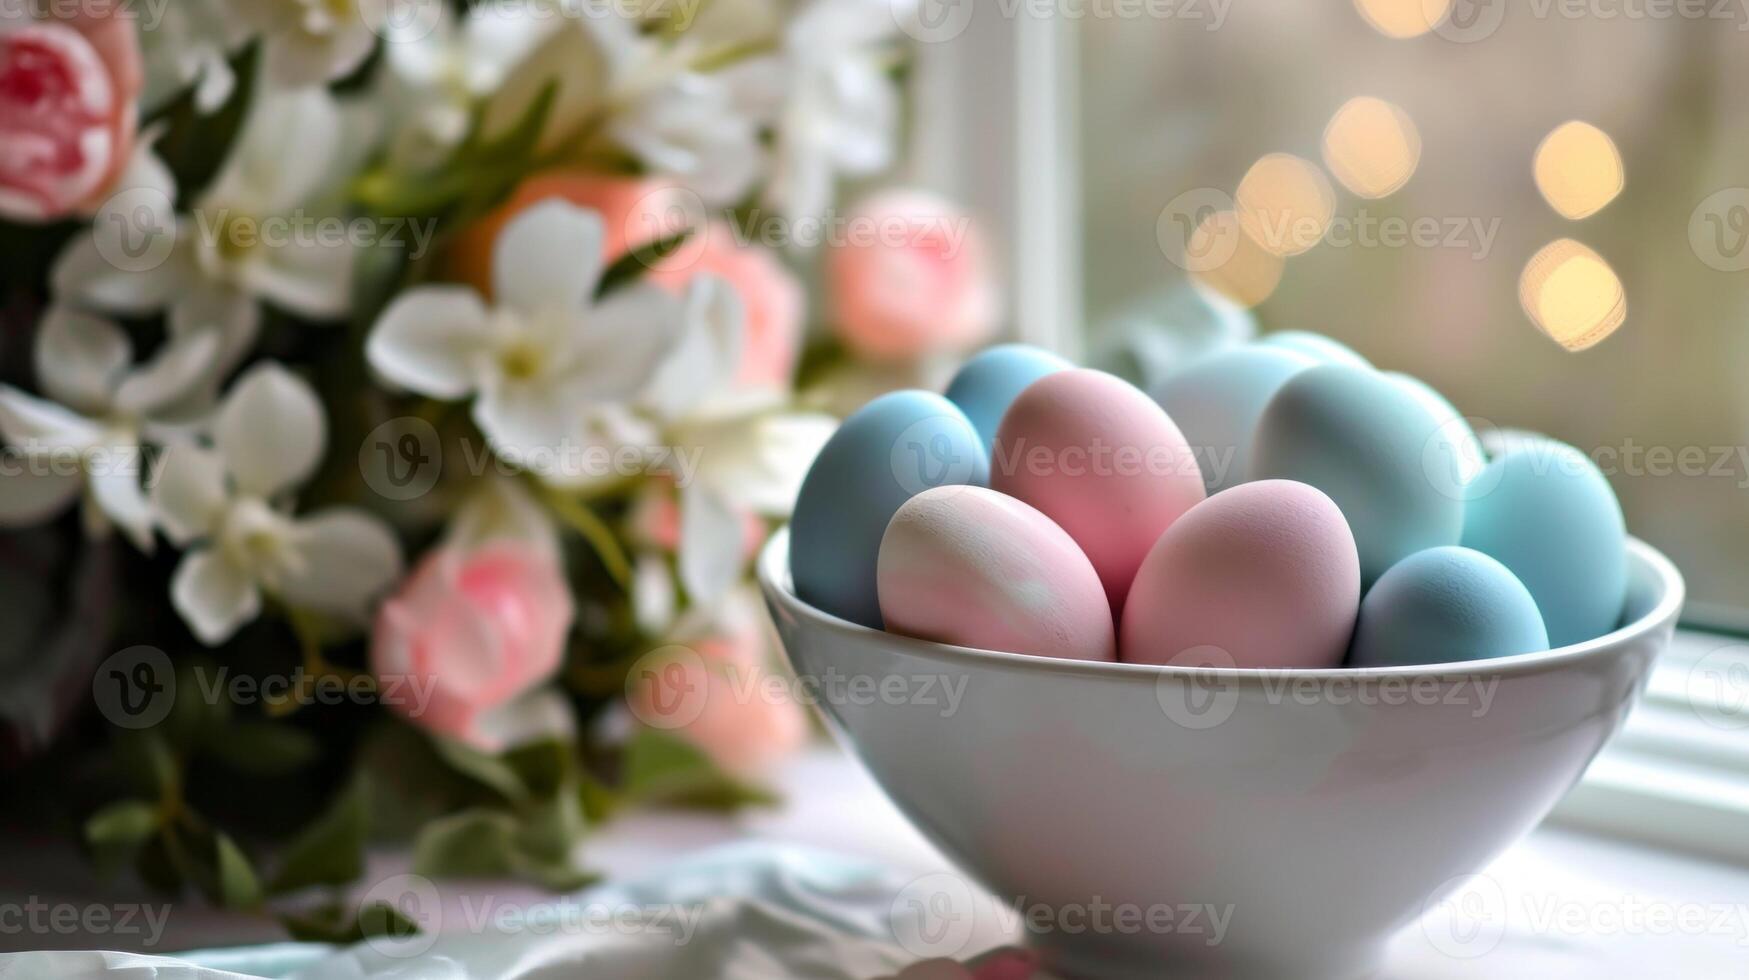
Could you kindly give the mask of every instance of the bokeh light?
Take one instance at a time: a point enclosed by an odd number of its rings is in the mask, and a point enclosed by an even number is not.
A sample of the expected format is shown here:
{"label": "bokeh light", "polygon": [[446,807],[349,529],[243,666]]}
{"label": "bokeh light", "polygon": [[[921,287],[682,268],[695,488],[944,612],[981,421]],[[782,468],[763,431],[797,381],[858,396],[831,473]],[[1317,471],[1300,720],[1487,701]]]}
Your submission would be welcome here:
{"label": "bokeh light", "polygon": [[1583,350],[1601,342],[1623,324],[1628,310],[1622,283],[1606,261],[1589,247],[1570,239],[1558,239],[1537,252],[1526,265],[1520,281],[1520,299],[1526,313],[1541,330],[1569,351]]}
{"label": "bokeh light", "polygon": [[1209,213],[1196,227],[1187,244],[1187,251],[1194,255],[1225,256],[1224,260],[1197,268],[1192,274],[1193,280],[1244,307],[1253,307],[1264,301],[1274,292],[1282,277],[1285,262],[1280,256],[1267,250],[1242,229],[1238,215],[1229,209]]}
{"label": "bokeh light", "polygon": [[1297,255],[1315,246],[1328,232],[1335,208],[1335,193],[1330,181],[1318,167],[1305,159],[1290,154],[1274,153],[1260,158],[1242,178],[1235,196],[1240,223],[1247,234],[1267,251],[1283,256]]}
{"label": "bokeh light", "polygon": [[1620,193],[1625,180],[1622,158],[1613,140],[1596,126],[1581,121],[1568,121],[1550,132],[1536,150],[1533,167],[1536,184],[1546,200],[1556,212],[1569,219],[1580,219],[1598,212]]}
{"label": "bokeh light", "polygon": [[1331,173],[1352,193],[1365,198],[1383,198],[1403,187],[1414,173],[1421,156],[1420,135],[1411,117],[1400,107],[1378,98],[1363,96],[1348,100],[1332,117],[1323,135],[1323,158]]}
{"label": "bokeh light", "polygon": [[1449,11],[1452,0],[1354,0],[1356,9],[1372,27],[1388,37],[1399,39],[1412,38],[1426,33],[1439,24]]}

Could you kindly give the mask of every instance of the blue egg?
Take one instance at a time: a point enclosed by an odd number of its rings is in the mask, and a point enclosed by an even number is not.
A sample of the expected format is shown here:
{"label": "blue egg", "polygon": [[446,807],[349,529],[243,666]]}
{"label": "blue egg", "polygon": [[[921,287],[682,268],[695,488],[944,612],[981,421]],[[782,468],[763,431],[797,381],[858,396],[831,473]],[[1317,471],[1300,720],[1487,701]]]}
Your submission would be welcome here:
{"label": "blue egg", "polygon": [[1009,344],[992,347],[965,361],[946,389],[945,397],[962,410],[974,427],[988,452],[993,450],[997,428],[1010,403],[1031,383],[1046,375],[1074,366],[1061,357],[1037,347],[1021,344]]}
{"label": "blue egg", "polygon": [[1419,397],[1377,371],[1343,366],[1323,365],[1306,369],[1289,379],[1265,408],[1253,438],[1248,480],[1293,479],[1319,488],[1337,504],[1352,528],[1360,558],[1363,590],[1404,557],[1427,548],[1460,543],[1464,517],[1463,493],[1450,487],[1445,476],[1461,468],[1450,441],[1442,438],[1442,421]]}
{"label": "blue egg", "polygon": [[1329,337],[1308,331],[1286,330],[1267,334],[1256,342],[1264,346],[1281,348],[1305,354],[1324,364],[1339,365],[1360,368],[1371,368],[1371,363],[1351,348]]}
{"label": "blue egg", "polygon": [[1434,388],[1418,378],[1398,372],[1384,372],[1384,376],[1394,381],[1422,401],[1442,422],[1441,437],[1450,443],[1452,452],[1451,457],[1459,468],[1447,475],[1449,492],[1464,494],[1464,489],[1484,468],[1489,457],[1468,419],[1447,399]]}
{"label": "blue egg", "polygon": [[1464,547],[1446,546],[1419,551],[1389,568],[1362,600],[1348,662],[1350,666],[1379,666],[1456,663],[1548,650],[1549,638],[1537,606],[1530,592],[1506,566],[1482,553]]}
{"label": "blue egg", "polygon": [[983,442],[960,408],[935,393],[910,390],[887,393],[865,405],[846,419],[817,455],[798,493],[790,525],[790,565],[796,593],[801,600],[847,620],[878,629],[882,627],[876,588],[876,570],[881,541],[891,517],[907,499],[933,486],[988,483],[989,464]]}
{"label": "blue egg", "polygon": [[1475,480],[1466,509],[1462,543],[1500,561],[1521,579],[1541,608],[1552,644],[1563,646],[1597,637],[1616,628],[1622,615],[1627,579],[1625,521],[1618,501],[1605,476],[1583,452],[1551,439],[1519,434],[1502,444],[1502,451]]}
{"label": "blue egg", "polygon": [[1211,354],[1168,376],[1155,392],[1155,398],[1179,428],[1194,451],[1209,495],[1246,481],[1253,432],[1268,402],[1291,377],[1319,363],[1308,355],[1286,349],[1250,345]]}

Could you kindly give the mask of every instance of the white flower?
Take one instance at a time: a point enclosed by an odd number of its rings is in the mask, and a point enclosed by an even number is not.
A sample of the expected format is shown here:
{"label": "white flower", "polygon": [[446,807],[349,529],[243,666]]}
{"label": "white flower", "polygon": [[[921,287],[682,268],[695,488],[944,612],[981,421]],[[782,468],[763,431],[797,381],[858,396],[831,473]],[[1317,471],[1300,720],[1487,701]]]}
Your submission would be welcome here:
{"label": "white flower", "polygon": [[690,63],[701,54],[696,47],[642,36],[626,21],[585,13],[566,16],[511,74],[487,105],[483,129],[488,136],[501,134],[523,118],[539,93],[554,85],[554,100],[536,149],[543,154],[582,148],[566,144],[598,132],[633,155],[651,171],[679,180],[712,207],[737,202],[754,183],[765,162],[757,125],[732,74],[698,72]]}
{"label": "white flower", "polygon": [[775,128],[774,162],[764,193],[766,205],[795,218],[822,215],[830,204],[837,175],[865,176],[885,169],[892,163],[899,121],[899,96],[889,76],[891,42],[898,26],[888,0],[815,0],[788,25],[781,60],[761,59],[729,69],[742,96],[764,107]]}
{"label": "white flower", "polygon": [[146,108],[157,108],[184,91],[191,84],[195,86],[194,105],[201,114],[214,112],[230,97],[236,81],[227,59],[248,40],[248,31],[231,12],[231,5],[223,0],[179,0],[161,5],[158,22],[153,29],[139,31],[147,85],[141,101]]}
{"label": "white flower", "polygon": [[209,334],[167,343],[151,361],[134,367],[132,345],[125,333],[108,321],[59,306],[51,308],[42,320],[34,354],[37,377],[47,400],[0,384],[0,431],[13,445],[13,453],[0,461],[0,524],[30,524],[60,513],[84,487],[87,530],[101,534],[112,524],[120,527],[141,550],[151,550],[153,515],[140,485],[141,438],[153,418],[183,399],[206,378],[216,357],[216,339]]}
{"label": "white flower", "polygon": [[500,456],[540,472],[550,472],[578,447],[574,436],[646,385],[676,336],[682,313],[677,301],[665,291],[644,282],[622,287],[597,303],[594,296],[602,268],[602,224],[598,215],[558,200],[533,206],[508,224],[495,245],[492,309],[471,289],[459,286],[423,286],[403,292],[383,313],[365,344],[369,363],[389,382],[418,393],[449,400],[473,396],[473,418]]}
{"label": "white flower", "polygon": [[259,614],[264,591],[290,606],[355,622],[363,622],[376,598],[401,572],[401,557],[396,538],[378,518],[352,508],[332,508],[304,518],[293,518],[285,496],[314,471],[325,446],[325,421],[323,408],[308,384],[270,361],[252,369],[237,381],[218,410],[213,427],[211,448],[187,442],[168,446],[151,497],[167,537],[187,550],[170,586],[173,604],[200,640],[216,646]]}
{"label": "white flower", "polygon": [[475,105],[496,90],[512,68],[539,41],[547,26],[544,19],[516,6],[484,2],[470,8],[459,22],[446,4],[435,7],[436,21],[429,24],[420,18],[392,22],[385,47],[386,101],[399,118],[391,152],[404,167],[433,166],[466,135]]}
{"label": "white flower", "polygon": [[683,453],[696,449],[696,469],[680,484],[680,542],[678,550],[680,580],[695,601],[708,605],[723,596],[738,578],[744,562],[745,514],[782,516],[788,513],[808,467],[837,425],[830,416],[787,411],[778,392],[737,386],[734,381],[742,344],[743,312],[735,291],[716,277],[700,276],[688,290],[685,334],[640,400],[640,407],[663,428],[662,443]]}
{"label": "white flower", "polygon": [[366,17],[365,4],[374,4],[373,16],[387,15],[387,0],[234,0],[232,5],[238,18],[261,37],[263,76],[280,86],[291,88],[317,85],[349,75],[373,50],[377,37]]}
{"label": "white flower", "polygon": [[338,105],[323,89],[268,93],[257,101],[223,168],[189,213],[176,216],[169,208],[176,189],[167,171],[142,193],[116,197],[89,232],[74,239],[57,260],[52,276],[56,297],[121,315],[144,315],[168,308],[168,328],[174,337],[214,329],[221,337],[221,370],[233,368],[250,349],[260,324],[257,296],[314,319],[338,318],[348,311],[355,243],[314,233],[317,216],[303,210],[320,202],[344,167],[346,124]]}
{"label": "white flower", "polygon": [[523,543],[557,562],[561,557],[559,532],[548,510],[539,503],[518,478],[496,475],[481,480],[456,509],[444,536],[446,546],[468,552],[488,542],[506,540]]}

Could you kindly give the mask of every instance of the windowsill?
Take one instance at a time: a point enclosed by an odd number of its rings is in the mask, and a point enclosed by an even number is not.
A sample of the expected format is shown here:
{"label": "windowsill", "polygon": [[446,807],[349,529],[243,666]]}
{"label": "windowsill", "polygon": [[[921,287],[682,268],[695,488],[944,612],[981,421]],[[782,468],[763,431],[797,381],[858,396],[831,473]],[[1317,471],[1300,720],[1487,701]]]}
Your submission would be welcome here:
{"label": "windowsill", "polygon": [[[1749,697],[1749,643],[1721,634],[1682,630],[1654,670],[1644,697],[1622,729],[1550,818],[1551,822],[1637,842],[1749,863],[1749,736],[1749,703],[1738,701],[1718,706],[1693,699],[1721,689],[1728,697]],[[1721,674],[1734,662],[1741,663],[1741,673]]]}

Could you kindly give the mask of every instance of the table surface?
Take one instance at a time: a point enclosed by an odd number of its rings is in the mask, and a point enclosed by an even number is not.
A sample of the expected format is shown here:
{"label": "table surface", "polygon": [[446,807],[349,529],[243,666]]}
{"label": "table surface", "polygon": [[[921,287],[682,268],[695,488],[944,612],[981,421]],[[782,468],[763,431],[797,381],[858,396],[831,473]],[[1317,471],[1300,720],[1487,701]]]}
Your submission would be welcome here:
{"label": "table surface", "polygon": [[[1394,942],[1384,978],[1436,980],[1449,977],[1628,978],[1740,978],[1749,975],[1749,868],[1717,863],[1545,826],[1496,861]],[[602,828],[587,842],[589,864],[611,876],[644,876],[678,855],[732,841],[755,839],[804,844],[871,859],[917,877],[949,871],[949,865],[896,811],[857,763],[824,744],[793,759],[777,776],[788,805],[730,817],[668,812],[635,813]],[[0,949],[107,948],[160,952],[283,939],[270,923],[183,904],[169,907],[154,941],[143,914],[135,913],[130,931],[118,922],[133,901],[164,907],[159,899],[98,885],[85,876],[77,856],[16,842],[0,845]],[[113,920],[96,931],[69,914],[56,921],[53,910],[102,908]],[[537,903],[551,898],[520,887],[489,888],[496,901]],[[403,857],[381,854],[373,859],[370,877],[378,880],[401,869]],[[63,924],[21,929],[18,908],[34,901],[38,921]],[[1008,937],[1000,925],[980,933],[980,944],[996,944]],[[445,903],[459,899],[446,888]]]}

